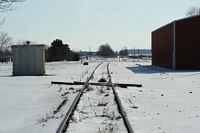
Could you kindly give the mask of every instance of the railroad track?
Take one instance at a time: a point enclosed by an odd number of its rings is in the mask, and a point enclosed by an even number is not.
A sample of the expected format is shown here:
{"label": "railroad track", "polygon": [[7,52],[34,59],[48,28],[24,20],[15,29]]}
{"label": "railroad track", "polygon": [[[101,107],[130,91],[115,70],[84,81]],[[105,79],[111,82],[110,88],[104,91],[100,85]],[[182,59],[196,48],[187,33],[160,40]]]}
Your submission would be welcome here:
{"label": "railroad track", "polygon": [[[90,108],[87,110],[78,111],[81,112],[88,115],[92,115],[89,117],[92,117],[96,119],[97,117],[101,117],[104,121],[109,121],[109,126],[114,121],[119,124],[121,121],[121,124],[124,123],[124,128],[122,125],[122,128],[123,132],[134,133],[132,128],[126,116],[126,114],[121,103],[121,101],[115,89],[115,85],[112,82],[111,73],[110,75],[109,64],[111,63],[108,63],[106,67],[107,71],[107,75],[108,81],[106,86],[99,88],[102,89],[107,88],[105,91],[106,94],[101,96],[99,96],[99,98],[95,98],[94,101],[96,100],[96,102],[92,102],[92,104],[94,104],[98,103],[98,105],[96,106],[89,104],[91,105],[86,105]],[[73,115],[75,115],[74,112],[77,112],[78,109],[77,108],[79,102],[81,102],[81,99],[85,100],[80,96],[84,97],[84,95],[83,94],[85,89],[89,88],[89,82],[94,76],[95,71],[98,69],[101,64],[99,64],[94,70],[86,81],[83,87],[76,97],[70,108],[67,113],[56,133],[65,133],[69,125],[71,118],[72,120]],[[111,104],[109,103],[111,102],[105,103],[102,101],[97,101],[100,99],[102,100],[102,96],[104,99],[110,97],[112,98],[109,98],[113,100],[113,104],[108,107],[109,109],[110,107],[112,108],[110,112],[114,113],[113,114],[113,116],[110,116],[108,112],[110,111],[107,111],[107,114],[98,114],[98,112],[91,112],[91,110],[100,110],[102,109],[104,113],[106,108],[107,104]],[[94,91],[98,90],[98,88],[94,88],[97,90],[92,91],[87,95],[85,99],[89,99],[89,97],[88,96],[93,95],[97,92]],[[103,132],[101,128],[99,128],[99,133]],[[112,92],[113,93],[112,95],[108,92]],[[111,107],[113,106],[118,106],[116,107]],[[120,121],[117,119],[120,118]],[[108,89],[111,88],[111,90]],[[111,128],[109,129],[110,131],[111,129]],[[107,130],[109,130],[108,129],[104,129]]]}
{"label": "railroad track", "polygon": [[89,77],[86,81],[85,84],[81,90],[75,98],[71,106],[65,116],[58,129],[56,132],[57,133],[65,133],[67,127],[69,123],[70,118],[73,114],[73,112],[74,112],[77,105],[80,100],[81,97],[85,88],[89,87],[88,86],[89,81],[92,79],[94,74],[96,70],[102,63],[98,64],[97,66],[93,71]]}
{"label": "railroad track", "polygon": [[109,81],[109,83],[113,91],[115,98],[119,111],[120,115],[121,114],[124,121],[124,123],[128,132],[129,133],[134,133],[132,126],[131,126],[129,121],[126,115],[126,112],[125,112],[122,104],[117,92],[116,93],[115,87],[112,83],[112,79],[110,74],[109,65],[110,64],[109,62],[107,66],[107,70]]}

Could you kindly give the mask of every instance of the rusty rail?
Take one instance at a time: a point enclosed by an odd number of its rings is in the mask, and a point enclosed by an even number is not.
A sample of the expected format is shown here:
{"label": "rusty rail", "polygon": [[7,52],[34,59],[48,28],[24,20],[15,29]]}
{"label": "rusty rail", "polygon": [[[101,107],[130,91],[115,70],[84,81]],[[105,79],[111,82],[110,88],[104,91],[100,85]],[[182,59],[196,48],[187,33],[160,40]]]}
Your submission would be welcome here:
{"label": "rusty rail", "polygon": [[65,116],[59,127],[56,132],[57,133],[65,133],[66,130],[68,126],[69,122],[69,120],[73,114],[73,113],[75,110],[77,106],[77,105],[79,102],[85,88],[89,87],[88,86],[89,81],[93,78],[93,76],[96,70],[102,63],[100,63],[93,71],[90,76],[89,79],[88,77],[83,87],[76,97],[68,111]]}
{"label": "rusty rail", "polygon": [[110,64],[109,62],[107,66],[107,70],[109,81],[109,83],[113,91],[115,97],[115,101],[116,100],[119,111],[119,112],[122,116],[124,123],[128,132],[129,133],[134,133],[134,131],[128,119],[127,118],[126,112],[125,112],[122,104],[117,92],[116,92],[114,84],[113,85],[112,80],[109,69],[109,64]]}

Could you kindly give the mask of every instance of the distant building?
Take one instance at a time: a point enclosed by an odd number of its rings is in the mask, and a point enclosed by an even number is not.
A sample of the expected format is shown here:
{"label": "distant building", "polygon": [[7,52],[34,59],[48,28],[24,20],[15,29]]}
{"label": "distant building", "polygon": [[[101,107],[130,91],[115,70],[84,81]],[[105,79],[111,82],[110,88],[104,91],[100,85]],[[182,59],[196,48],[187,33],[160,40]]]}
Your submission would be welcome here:
{"label": "distant building", "polygon": [[97,54],[97,52],[94,52],[90,51],[92,52],[82,51],[78,53],[81,55],[79,56],[96,56]]}
{"label": "distant building", "polygon": [[152,55],[151,50],[152,49],[129,49],[128,51],[128,55],[131,56],[137,56],[142,55],[143,56],[147,56],[151,57],[151,53]]}
{"label": "distant building", "polygon": [[152,65],[153,65],[170,68],[175,70],[179,70],[200,69],[200,60],[199,62],[200,56],[200,16],[193,16],[195,17],[191,17],[178,20],[172,22],[152,32]]}

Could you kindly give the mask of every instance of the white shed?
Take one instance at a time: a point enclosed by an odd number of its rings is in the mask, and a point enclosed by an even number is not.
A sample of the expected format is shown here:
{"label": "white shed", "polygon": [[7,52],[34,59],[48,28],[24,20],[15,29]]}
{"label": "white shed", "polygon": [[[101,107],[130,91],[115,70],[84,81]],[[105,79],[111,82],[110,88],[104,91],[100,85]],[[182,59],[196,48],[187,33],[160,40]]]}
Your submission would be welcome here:
{"label": "white shed", "polygon": [[14,45],[12,46],[13,60],[13,75],[16,76],[40,76],[45,74],[45,56],[44,45]]}

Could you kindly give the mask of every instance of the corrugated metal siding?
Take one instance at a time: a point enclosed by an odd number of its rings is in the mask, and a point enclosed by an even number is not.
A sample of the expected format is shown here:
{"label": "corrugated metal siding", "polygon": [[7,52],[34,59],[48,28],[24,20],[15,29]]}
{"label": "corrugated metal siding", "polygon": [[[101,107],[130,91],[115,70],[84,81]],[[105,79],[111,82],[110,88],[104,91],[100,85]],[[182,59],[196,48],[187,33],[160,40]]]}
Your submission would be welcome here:
{"label": "corrugated metal siding", "polygon": [[13,75],[16,76],[35,76],[44,75],[45,73],[45,62],[44,49],[44,45],[14,45],[12,46],[13,58]]}
{"label": "corrugated metal siding", "polygon": [[198,17],[192,17],[192,18],[179,21],[176,22],[176,69],[200,69],[200,60],[199,62],[200,56],[200,16]]}
{"label": "corrugated metal siding", "polygon": [[172,59],[173,41],[173,24],[171,23],[157,30],[152,32],[152,64],[158,66],[166,67],[168,68],[172,68]]}

